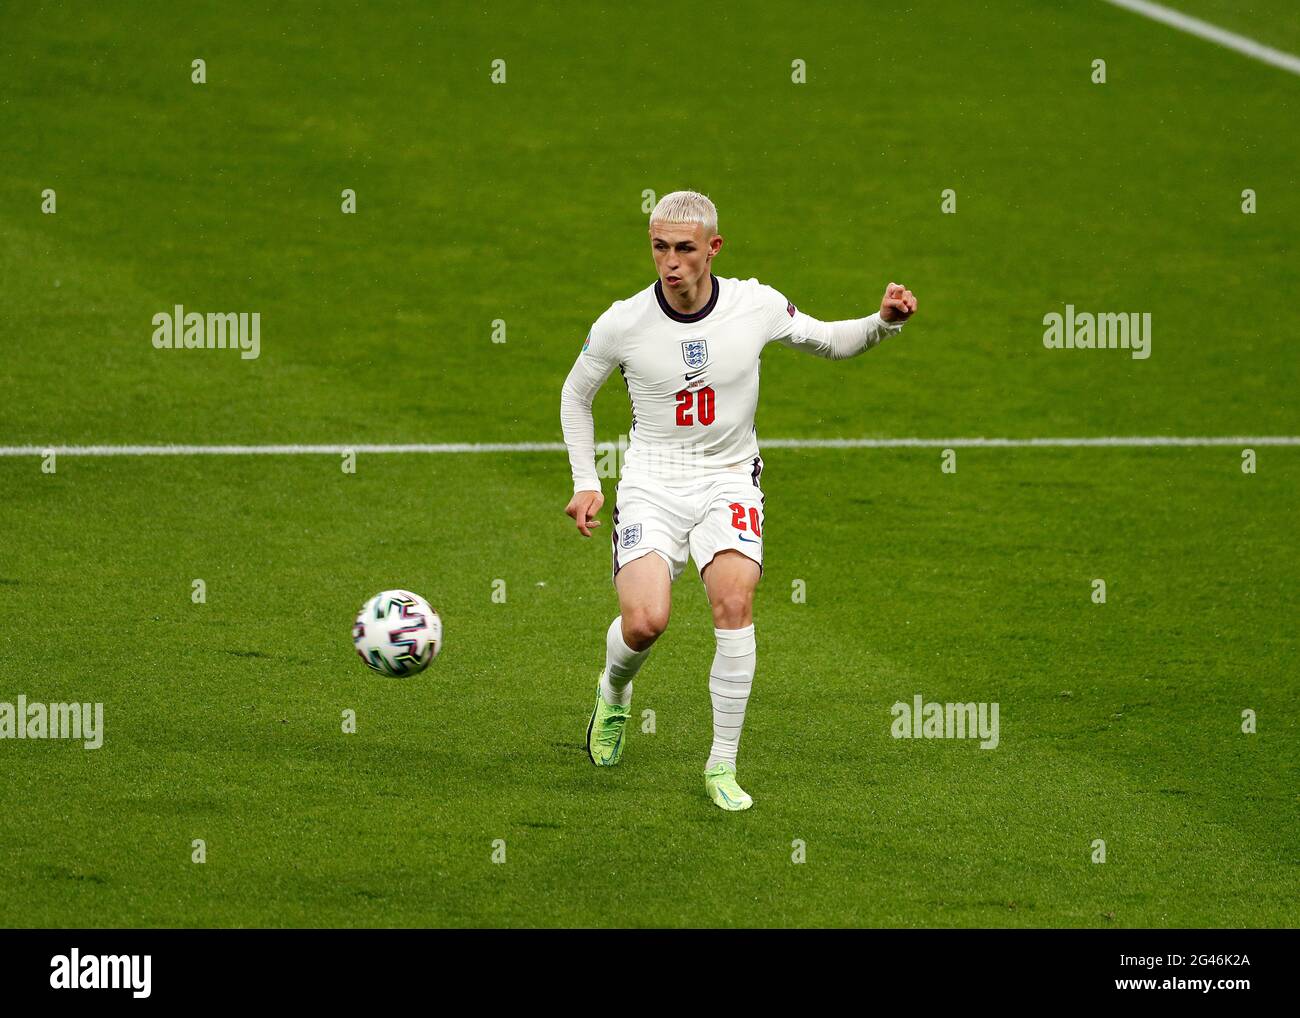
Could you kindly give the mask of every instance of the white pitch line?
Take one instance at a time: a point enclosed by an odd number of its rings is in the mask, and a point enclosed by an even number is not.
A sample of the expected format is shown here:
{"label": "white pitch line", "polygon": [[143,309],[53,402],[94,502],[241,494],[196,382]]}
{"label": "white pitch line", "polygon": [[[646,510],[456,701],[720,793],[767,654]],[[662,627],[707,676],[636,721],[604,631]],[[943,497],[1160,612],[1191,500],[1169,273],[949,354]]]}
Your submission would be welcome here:
{"label": "white pitch line", "polygon": [[905,438],[891,439],[830,439],[818,440],[778,439],[761,441],[763,447],[788,448],[971,448],[1102,447],[1135,448],[1142,447],[1206,447],[1251,445],[1270,446],[1300,446],[1300,436],[1220,436],[1198,437],[1166,436],[1104,436],[1100,437],[988,438],[960,438],[938,439]]}
{"label": "white pitch line", "polygon": [[1148,0],[1104,0],[1106,2],[1168,25],[1174,28],[1207,40],[1252,58],[1300,76],[1300,57],[1270,47],[1248,37],[1240,35]]}
{"label": "white pitch line", "polygon": [[[50,452],[63,456],[103,457],[107,456],[288,455],[345,454],[463,454],[541,452],[554,453],[567,451],[563,442],[538,442],[530,443],[359,444],[179,445],[108,445],[0,446],[0,457],[44,456]],[[967,448],[1049,448],[1104,447],[1110,448],[1300,446],[1300,436],[1104,436],[1092,437],[985,438],[981,437],[925,438],[785,439],[767,439],[760,441],[761,448],[818,449]],[[597,450],[613,449],[615,442],[597,442]]]}

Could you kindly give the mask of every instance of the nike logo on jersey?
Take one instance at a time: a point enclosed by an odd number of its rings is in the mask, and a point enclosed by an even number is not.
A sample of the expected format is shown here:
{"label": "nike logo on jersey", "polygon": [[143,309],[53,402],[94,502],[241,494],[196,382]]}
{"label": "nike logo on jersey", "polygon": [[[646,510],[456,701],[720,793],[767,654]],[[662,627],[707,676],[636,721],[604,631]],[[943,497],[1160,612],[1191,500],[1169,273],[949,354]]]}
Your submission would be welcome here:
{"label": "nike logo on jersey", "polygon": [[743,535],[738,534],[739,539],[745,542],[750,543],[762,543],[758,540],[753,538],[748,538]]}
{"label": "nike logo on jersey", "polygon": [[685,380],[689,382],[697,377],[703,373],[703,369],[692,374],[689,373],[684,375]]}

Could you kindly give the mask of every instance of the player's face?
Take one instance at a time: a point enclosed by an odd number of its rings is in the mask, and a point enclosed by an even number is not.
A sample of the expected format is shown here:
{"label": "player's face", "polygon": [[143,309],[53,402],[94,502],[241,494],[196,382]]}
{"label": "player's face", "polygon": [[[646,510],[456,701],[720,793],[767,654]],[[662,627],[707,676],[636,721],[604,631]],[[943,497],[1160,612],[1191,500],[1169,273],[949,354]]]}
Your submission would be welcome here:
{"label": "player's face", "polygon": [[656,222],[651,225],[650,234],[653,255],[662,285],[667,289],[686,294],[692,294],[708,270],[710,261],[722,245],[723,239],[700,224],[665,224]]}

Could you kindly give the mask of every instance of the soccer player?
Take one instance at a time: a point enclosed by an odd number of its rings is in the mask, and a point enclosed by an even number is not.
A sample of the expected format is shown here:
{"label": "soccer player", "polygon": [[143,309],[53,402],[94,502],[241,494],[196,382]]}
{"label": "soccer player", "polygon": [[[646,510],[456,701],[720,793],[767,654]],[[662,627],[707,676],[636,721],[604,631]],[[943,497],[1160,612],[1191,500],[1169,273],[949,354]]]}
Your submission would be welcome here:
{"label": "soccer player", "polygon": [[713,741],[704,772],[706,794],[723,810],[748,810],[753,800],[736,782],[737,751],[757,659],[751,603],[761,574],[765,519],[761,477],[763,468],[754,425],[761,351],[772,340],[833,360],[854,356],[899,332],[918,305],[910,290],[891,282],[877,312],[857,320],[822,322],[801,312],[778,291],[757,281],[714,277],[711,264],[723,246],[714,204],[703,194],[683,190],[663,196],[650,215],[649,236],[658,280],[627,300],[616,301],[595,322],[562,389],[561,418],[575,489],[566,511],[583,537],[590,537],[603,500],[595,463],[592,398],[617,366],[624,378],[632,404],[632,429],[617,493],[611,532],[614,581],[621,609],[606,633],[606,654],[587,731],[587,750],[595,766],[614,766],[620,761],[631,710],[632,681],[670,620],[670,588],[692,557],[704,583],[713,616],[716,650],[708,680],[713,708]]}

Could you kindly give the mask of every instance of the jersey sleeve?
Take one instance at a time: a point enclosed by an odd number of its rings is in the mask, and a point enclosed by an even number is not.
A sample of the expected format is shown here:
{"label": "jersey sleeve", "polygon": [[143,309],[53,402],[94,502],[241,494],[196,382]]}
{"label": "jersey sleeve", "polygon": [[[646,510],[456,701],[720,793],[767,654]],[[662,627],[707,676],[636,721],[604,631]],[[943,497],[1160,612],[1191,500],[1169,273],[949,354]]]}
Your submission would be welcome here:
{"label": "jersey sleeve", "polygon": [[761,283],[756,280],[750,280],[755,292],[755,299],[763,311],[767,342],[787,340],[793,334],[798,311],[794,304],[788,300],[784,294],[772,287]]}
{"label": "jersey sleeve", "polygon": [[561,395],[561,425],[569,457],[575,492],[589,490],[600,491],[600,484],[595,462],[594,422],[592,412],[594,396],[618,364],[618,332],[613,325],[611,308],[594,323],[563,385]]}
{"label": "jersey sleeve", "polygon": [[903,323],[886,323],[878,313],[859,319],[824,322],[802,312],[779,291],[755,280],[756,298],[762,311],[768,342],[776,341],[786,346],[829,359],[842,359],[856,355],[901,331]]}

